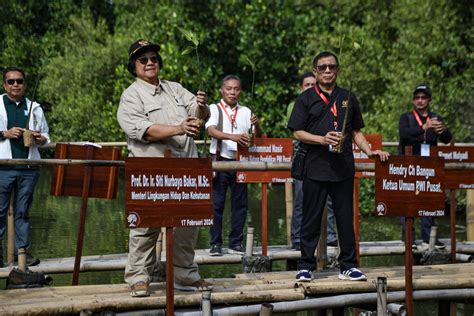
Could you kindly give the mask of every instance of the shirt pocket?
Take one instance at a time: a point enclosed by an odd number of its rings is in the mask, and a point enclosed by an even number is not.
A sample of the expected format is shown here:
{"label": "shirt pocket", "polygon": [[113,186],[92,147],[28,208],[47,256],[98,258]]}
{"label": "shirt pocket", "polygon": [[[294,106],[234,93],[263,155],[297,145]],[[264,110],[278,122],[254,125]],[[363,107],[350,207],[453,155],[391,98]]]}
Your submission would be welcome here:
{"label": "shirt pocket", "polygon": [[170,118],[172,119],[174,124],[179,124],[185,119],[189,116],[188,115],[185,104],[184,103],[180,98],[176,97],[174,98],[173,99],[173,106],[170,106],[166,109]]}
{"label": "shirt pocket", "polygon": [[154,123],[166,124],[167,122],[167,116],[161,105],[162,104],[154,103],[147,103],[145,104],[144,105],[144,110],[146,117],[147,115],[148,120]]}

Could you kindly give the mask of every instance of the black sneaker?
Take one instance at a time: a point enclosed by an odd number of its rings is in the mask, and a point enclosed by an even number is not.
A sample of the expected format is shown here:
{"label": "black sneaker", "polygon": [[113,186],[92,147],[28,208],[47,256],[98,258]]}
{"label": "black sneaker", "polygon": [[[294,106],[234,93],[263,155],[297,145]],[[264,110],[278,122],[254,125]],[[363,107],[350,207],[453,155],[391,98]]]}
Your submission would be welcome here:
{"label": "black sneaker", "polygon": [[228,253],[233,254],[238,254],[243,255],[245,252],[245,250],[243,246],[241,245],[238,245],[234,246],[229,246]]}
{"label": "black sneaker", "polygon": [[[29,266],[35,266],[39,264],[40,263],[40,259],[38,258],[34,258],[28,251],[26,254],[26,265]],[[15,254],[14,259],[15,263],[19,262],[18,261],[18,256],[16,255]]]}
{"label": "black sneaker", "polygon": [[28,269],[24,272],[18,269],[14,269],[10,271],[6,284],[7,284],[7,289],[33,288],[38,287],[43,287],[43,285],[52,285],[52,280],[49,276],[45,276],[43,272],[34,272]]}
{"label": "black sneaker", "polygon": [[213,244],[210,249],[209,251],[209,255],[212,256],[222,256],[222,249],[221,245]]}
{"label": "black sneaker", "polygon": [[327,246],[336,247],[338,246],[337,240],[333,240],[335,241],[327,242]]}
{"label": "black sneaker", "polygon": [[301,249],[300,243],[296,242],[292,244],[292,250],[298,251],[302,250]]}

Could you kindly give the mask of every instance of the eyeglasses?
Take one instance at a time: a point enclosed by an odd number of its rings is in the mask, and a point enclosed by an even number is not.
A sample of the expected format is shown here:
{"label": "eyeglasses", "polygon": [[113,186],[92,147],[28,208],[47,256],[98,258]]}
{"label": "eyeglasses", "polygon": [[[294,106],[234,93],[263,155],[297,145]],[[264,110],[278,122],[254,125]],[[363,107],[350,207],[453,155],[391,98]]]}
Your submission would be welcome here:
{"label": "eyeglasses", "polygon": [[150,57],[141,57],[137,59],[142,65],[146,65],[147,64],[149,60],[153,63],[157,63],[158,61],[158,60],[157,56],[154,56]]}
{"label": "eyeglasses", "polygon": [[338,64],[324,64],[320,65],[317,65],[316,67],[319,72],[324,72],[328,67],[330,71],[333,71],[337,69],[338,68]]}
{"label": "eyeglasses", "polygon": [[24,84],[24,79],[20,78],[16,79],[7,79],[6,81],[9,85],[13,85],[15,82],[20,85]]}
{"label": "eyeglasses", "polygon": [[415,96],[414,95],[413,100],[421,99],[422,100],[426,100],[430,98],[427,96]]}

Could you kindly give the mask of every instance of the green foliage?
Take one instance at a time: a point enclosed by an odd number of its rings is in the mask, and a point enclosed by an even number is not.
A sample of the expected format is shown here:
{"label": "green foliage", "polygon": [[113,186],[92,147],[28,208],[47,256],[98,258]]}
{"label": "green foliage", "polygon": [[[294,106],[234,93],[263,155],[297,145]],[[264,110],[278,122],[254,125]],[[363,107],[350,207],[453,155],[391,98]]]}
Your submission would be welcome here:
{"label": "green foliage", "polygon": [[[383,133],[384,140],[395,141],[398,137],[397,124],[399,115],[411,107],[411,95],[414,84],[427,81],[434,91],[432,108],[445,118],[459,141],[472,141],[473,112],[472,107],[473,76],[472,67],[472,5],[451,0],[415,2],[407,0],[394,2],[341,0],[336,2],[324,0],[316,2],[302,0],[293,2],[256,0],[195,2],[191,1],[166,2],[146,1],[138,3],[125,0],[109,1],[21,1],[6,0],[0,13],[4,26],[0,31],[0,66],[19,65],[29,73],[30,89],[37,76],[41,76],[38,99],[47,109],[54,140],[123,140],[122,135],[114,117],[121,93],[133,80],[125,68],[128,45],[138,38],[145,38],[160,44],[164,65],[160,77],[178,81],[194,93],[203,82],[211,103],[218,101],[220,81],[225,74],[238,74],[242,79],[244,92],[241,98],[261,119],[264,131],[272,137],[287,136],[285,117],[286,106],[296,98],[298,74],[312,68],[312,57],[321,50],[330,50],[340,54],[341,72],[338,81],[341,86],[351,87],[362,103],[367,133]],[[197,61],[184,55],[196,51]],[[202,45],[205,36],[207,45]]]}
{"label": "green foliage", "polygon": [[[129,44],[141,37],[160,44],[164,65],[159,77],[182,83],[189,91],[196,92],[202,84],[210,103],[218,102],[220,82],[224,75],[235,74],[241,77],[243,85],[241,101],[259,116],[264,132],[273,137],[289,137],[285,116],[287,106],[298,94],[298,75],[312,68],[312,59],[320,51],[329,50],[339,54],[341,69],[337,84],[351,88],[361,103],[366,126],[364,133],[381,133],[385,141],[398,141],[398,120],[400,115],[411,108],[412,88],[420,82],[427,82],[433,90],[432,109],[445,118],[457,141],[473,142],[473,97],[472,44],[473,40],[472,19],[473,6],[464,1],[445,0],[416,2],[412,0],[388,1],[367,0],[271,1],[260,0],[190,1],[91,1],[4,0],[0,12],[0,68],[17,65],[27,70],[31,95],[36,78],[41,77],[37,98],[46,109],[54,141],[69,140],[122,141],[124,137],[116,121],[116,111],[121,93],[134,79],[125,68]],[[371,196],[370,185],[364,185],[360,196]],[[366,198],[362,210],[369,210],[371,205]],[[198,60],[185,55],[194,51]]]}

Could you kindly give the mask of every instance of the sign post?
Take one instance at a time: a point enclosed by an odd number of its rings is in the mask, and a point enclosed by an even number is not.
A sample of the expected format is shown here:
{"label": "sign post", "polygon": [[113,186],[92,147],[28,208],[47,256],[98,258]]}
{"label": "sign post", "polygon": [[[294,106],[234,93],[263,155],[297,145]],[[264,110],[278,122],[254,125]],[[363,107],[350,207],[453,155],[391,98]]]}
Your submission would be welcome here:
{"label": "sign post", "polygon": [[[266,138],[265,135],[261,138],[256,138],[254,145],[248,148],[238,146],[237,155],[237,161],[250,162],[261,162],[282,163],[291,162],[293,155],[293,147],[292,140],[287,138]],[[262,183],[262,242],[262,255],[267,257],[268,233],[268,193],[267,189],[268,183],[284,183],[292,181],[291,175],[289,171],[244,171],[246,172],[238,171],[236,177],[238,183]]]}
{"label": "sign post", "polygon": [[[51,184],[51,195],[56,196],[81,196],[80,218],[73,275],[72,285],[78,285],[80,265],[81,260],[87,211],[88,198],[91,197],[113,199],[116,197],[118,167],[93,167],[87,165],[83,166],[55,166]],[[91,145],[56,144],[55,159],[81,159],[90,161],[97,160],[118,160],[120,157],[120,149],[116,147],[110,148],[102,148]]]}
{"label": "sign post", "polygon": [[414,217],[428,216],[433,217],[445,216],[444,203],[444,161],[442,158],[430,157],[395,156],[384,162],[376,161],[375,166],[375,190],[376,212],[376,216],[405,216],[405,271],[406,305],[408,315],[413,316],[413,298],[412,267],[413,263],[412,254],[412,230]]}
{"label": "sign post", "polygon": [[212,193],[212,164],[210,158],[134,158],[125,158],[125,190],[126,224],[128,228],[147,227],[166,227],[166,311],[167,315],[174,315],[173,231],[173,227],[188,227],[211,226],[213,222]]}
{"label": "sign post", "polygon": [[[450,189],[450,228],[451,250],[451,259],[452,263],[456,263],[456,239],[455,226],[456,204],[456,199],[455,195],[456,189],[474,189],[474,171],[470,168],[465,170],[445,170],[445,188]],[[432,147],[430,154],[434,157],[443,157],[445,162],[474,162],[474,147],[449,146],[445,147]]]}

